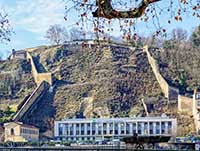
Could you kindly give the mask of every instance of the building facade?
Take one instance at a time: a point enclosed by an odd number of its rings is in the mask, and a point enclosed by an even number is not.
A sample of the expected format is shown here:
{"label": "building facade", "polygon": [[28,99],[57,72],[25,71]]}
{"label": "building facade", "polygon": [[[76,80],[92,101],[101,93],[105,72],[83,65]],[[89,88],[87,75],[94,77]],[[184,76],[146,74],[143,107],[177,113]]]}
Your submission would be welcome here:
{"label": "building facade", "polygon": [[19,50],[17,51],[13,49],[12,52],[12,53],[9,57],[9,59],[12,59],[10,60],[15,59],[26,59],[26,52],[23,50]]}
{"label": "building facade", "polygon": [[4,140],[5,142],[9,141],[14,142],[21,142],[34,141],[34,142],[39,140],[39,129],[33,126],[22,124],[24,123],[16,122],[9,122],[11,123],[6,123],[4,124],[5,130],[5,136]]}
{"label": "building facade", "polygon": [[55,138],[58,140],[69,141],[73,142],[82,141],[98,141],[107,140],[111,141],[115,139],[120,139],[127,136],[132,136],[136,134],[140,136],[158,136],[162,135],[169,136],[176,136],[177,122],[177,120],[173,118],[165,117],[139,117],[137,118],[110,118],[88,119],[69,119],[61,121],[55,121],[54,130]]}

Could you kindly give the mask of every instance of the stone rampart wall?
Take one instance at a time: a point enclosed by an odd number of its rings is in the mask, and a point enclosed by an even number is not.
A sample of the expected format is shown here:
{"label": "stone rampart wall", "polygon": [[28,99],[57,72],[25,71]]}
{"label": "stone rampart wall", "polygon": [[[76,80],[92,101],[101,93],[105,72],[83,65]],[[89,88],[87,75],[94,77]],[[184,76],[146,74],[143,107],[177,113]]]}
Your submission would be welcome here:
{"label": "stone rampart wall", "polygon": [[38,73],[38,72],[33,59],[30,53],[28,52],[27,51],[27,55],[26,55],[28,60],[30,61],[32,69],[32,73],[35,81],[37,85],[39,85],[44,81],[48,82],[51,86],[52,84],[52,74],[50,73]]}

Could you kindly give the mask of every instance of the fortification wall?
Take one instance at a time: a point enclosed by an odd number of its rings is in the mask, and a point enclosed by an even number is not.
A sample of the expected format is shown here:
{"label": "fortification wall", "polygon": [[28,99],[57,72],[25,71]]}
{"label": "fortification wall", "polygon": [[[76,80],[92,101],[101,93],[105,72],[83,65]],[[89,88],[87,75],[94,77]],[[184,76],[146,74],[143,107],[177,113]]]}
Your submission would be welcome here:
{"label": "fortification wall", "polygon": [[157,64],[157,61],[153,58],[148,50],[148,46],[145,46],[144,49],[145,53],[146,52],[148,59],[149,63],[151,66],[153,71],[160,86],[162,90],[162,91],[167,99],[168,97],[169,99],[169,86],[168,84],[162,76],[159,71],[159,68]]}
{"label": "fortification wall", "polygon": [[33,59],[30,53],[28,51],[27,53],[26,57],[27,55],[27,60],[29,60],[31,64],[32,69],[32,73],[35,81],[37,85],[39,85],[44,81],[48,82],[51,86],[52,84],[52,74],[50,73],[38,73],[38,72]]}
{"label": "fortification wall", "polygon": [[178,111],[185,112],[186,112],[191,115],[193,114],[193,103],[194,103],[193,99],[182,95],[178,95]]}
{"label": "fortification wall", "polygon": [[38,84],[43,82],[44,81],[48,82],[51,86],[52,84],[52,74],[50,73],[38,73],[37,76],[37,82]]}
{"label": "fortification wall", "polygon": [[38,102],[46,92],[47,91],[49,87],[48,83],[43,81],[34,91],[28,99],[24,103],[16,114],[13,118],[14,121],[17,121],[23,118],[23,116],[31,109],[31,105],[32,106]]}
{"label": "fortification wall", "polygon": [[177,101],[179,92],[179,90],[173,87],[169,86],[169,84],[167,82],[160,73],[159,68],[157,61],[157,60],[154,59],[151,55],[148,49],[148,46],[146,46],[143,48],[147,55],[150,66],[151,66],[157,80],[161,88],[162,92],[163,92],[165,97],[169,99],[170,101],[174,100],[172,101]]}

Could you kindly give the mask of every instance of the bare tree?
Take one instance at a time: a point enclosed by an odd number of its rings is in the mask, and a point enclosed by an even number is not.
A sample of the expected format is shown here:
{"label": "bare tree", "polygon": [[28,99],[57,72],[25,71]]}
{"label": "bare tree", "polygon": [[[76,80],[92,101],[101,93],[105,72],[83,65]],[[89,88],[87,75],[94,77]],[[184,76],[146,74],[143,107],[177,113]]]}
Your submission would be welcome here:
{"label": "bare tree", "polygon": [[199,47],[200,47],[200,25],[197,27],[196,28],[192,34],[191,39],[192,42],[194,46]]}
{"label": "bare tree", "polygon": [[176,28],[178,29],[173,29],[172,32],[172,40],[173,40],[179,43],[182,41],[186,40],[188,35],[187,36],[187,31],[181,28]]}
{"label": "bare tree", "polygon": [[142,0],[138,7],[131,10],[125,11],[119,11],[114,9],[111,3],[111,0],[96,0],[96,2],[97,8],[95,12],[93,12],[93,16],[96,17],[101,17],[110,19],[113,18],[136,18],[141,17],[144,13],[145,9],[147,8],[149,4],[154,3],[159,1],[161,0]]}
{"label": "bare tree", "polygon": [[10,41],[10,37],[12,33],[12,31],[8,18],[8,14],[2,11],[0,11],[0,41],[2,42],[6,41]]}
{"label": "bare tree", "polygon": [[65,27],[60,26],[62,25],[54,24],[56,25],[51,25],[50,27],[47,31],[45,37],[47,39],[53,44],[59,45],[59,44],[63,43],[68,40],[68,33],[66,29],[65,28]]}
{"label": "bare tree", "polygon": [[[135,26],[139,22],[149,22],[154,25],[153,31],[155,36],[166,35],[167,30],[165,26],[163,26],[164,23],[169,24],[174,20],[180,23],[184,18],[184,14],[200,18],[200,4],[199,0],[139,0],[68,0],[65,7],[66,9],[66,13],[65,17],[66,21],[71,15],[70,12],[77,12],[78,21],[77,19],[76,25],[85,30],[89,25],[94,32],[98,32],[100,34],[104,34],[109,33],[115,29],[109,27],[117,27],[112,25],[113,22],[116,26],[116,20],[119,21],[119,27],[122,37],[130,37],[134,36],[137,32]],[[166,16],[165,21],[160,22],[160,16],[164,17],[163,14]],[[162,5],[161,2],[165,2],[165,5]]]}
{"label": "bare tree", "polygon": [[85,35],[87,34],[77,28],[72,28],[72,30],[71,28],[69,32],[70,36],[70,40],[81,40],[85,39]]}

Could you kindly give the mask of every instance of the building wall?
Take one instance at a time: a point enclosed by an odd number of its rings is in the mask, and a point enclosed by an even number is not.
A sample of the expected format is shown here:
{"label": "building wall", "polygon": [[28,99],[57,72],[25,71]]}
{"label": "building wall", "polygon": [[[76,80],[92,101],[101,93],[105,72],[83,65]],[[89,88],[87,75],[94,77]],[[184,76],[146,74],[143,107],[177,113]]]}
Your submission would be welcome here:
{"label": "building wall", "polygon": [[[9,127],[5,126],[5,137],[4,141],[7,142],[7,141],[18,142],[23,142],[26,140],[21,136],[20,135],[20,126],[14,123],[12,124],[10,124]],[[14,134],[12,136],[11,132],[11,128],[12,129],[14,130]]]}
{"label": "building wall", "polygon": [[110,118],[104,119],[76,119],[61,121],[56,121],[54,127],[55,137],[63,140],[74,141],[82,140],[86,141],[87,140],[89,141],[104,140],[108,139],[113,140],[114,138],[118,138],[118,139],[122,138],[126,136],[132,136],[136,133],[140,136],[158,136],[162,135],[167,136],[174,136],[176,135],[177,123],[176,119],[165,118],[161,117],[159,118],[149,117],[146,117],[142,118],[126,118],[108,119]]}
{"label": "building wall", "polygon": [[191,115],[193,114],[193,99],[182,95],[178,95],[178,111],[186,112]]}
{"label": "building wall", "polygon": [[[4,141],[6,142],[8,141],[15,142],[19,142],[34,141],[38,141],[39,139],[39,130],[35,128],[24,127],[19,124],[15,123],[7,123],[9,124],[5,125],[5,137]],[[26,128],[28,130],[33,130],[38,133],[33,134],[31,133],[32,134],[28,133],[22,133],[21,128]],[[11,130],[12,128],[14,133],[12,134],[11,135]]]}
{"label": "building wall", "polygon": [[[23,127],[21,127],[21,136],[24,138],[28,141],[38,141],[39,139],[39,130],[38,129]],[[25,129],[30,131],[32,132],[23,132],[22,129]]]}

